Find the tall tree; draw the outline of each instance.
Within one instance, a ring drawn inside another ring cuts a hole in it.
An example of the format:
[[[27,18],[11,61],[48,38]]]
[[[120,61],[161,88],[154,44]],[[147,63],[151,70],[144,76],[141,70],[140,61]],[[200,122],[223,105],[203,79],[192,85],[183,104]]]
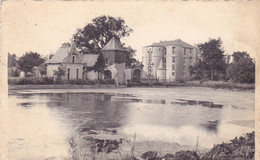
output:
[[[211,39],[207,42],[198,45],[198,48],[201,54],[201,60],[199,61],[200,65],[197,66],[204,66],[201,68],[196,68],[198,69],[202,69],[204,74],[203,77],[206,77],[212,79],[210,80],[214,80],[214,76],[217,72],[218,75],[225,74],[226,70],[226,62],[222,45],[222,41],[219,37],[218,39]]]
[[[94,71],[97,71],[98,73],[98,80],[100,76],[100,73],[103,73],[105,66],[105,61],[103,55],[104,54],[99,54],[99,55],[96,62],[93,67]]]
[[[41,55],[36,52],[29,52],[25,53],[22,57],[21,56],[17,62],[18,66],[18,67],[20,70],[25,72],[25,74],[26,76],[28,72],[32,72],[33,68],[34,67],[36,66],[37,67],[43,64],[45,60],[41,57]]]
[[[119,40],[120,42],[120,38],[129,36],[129,35],[133,30],[126,25],[124,19],[120,18],[121,17],[116,18],[109,16],[101,16],[92,20],[92,23],[87,24],[83,29],[78,29],[76,33],[76,34],[73,35],[73,40],[80,52],[86,54],[98,54],[99,52],[105,45],[113,36]]]
[[[13,54],[8,53],[8,67],[12,67],[16,66],[17,60],[16,61],[16,56],[17,55]]]
[[[233,59],[231,63],[229,64],[227,72],[228,74],[228,76],[232,81],[240,83],[254,83],[255,81],[255,64],[253,60],[247,52],[243,52],[237,51],[232,54]]]

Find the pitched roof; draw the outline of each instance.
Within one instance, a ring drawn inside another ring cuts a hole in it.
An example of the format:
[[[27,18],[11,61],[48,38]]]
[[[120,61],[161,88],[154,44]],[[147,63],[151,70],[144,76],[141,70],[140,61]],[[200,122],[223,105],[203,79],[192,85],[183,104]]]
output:
[[[101,50],[105,51],[106,50],[113,50],[126,51],[122,46],[118,40],[117,41],[115,37],[112,37],[110,40]]]
[[[65,58],[67,57],[69,52],[70,52],[71,48],[71,46],[66,45],[62,45],[62,47],[58,49],[58,50],[50,60],[48,63],[62,63],[64,59]]]
[[[171,45],[175,46],[179,45],[183,47],[189,48],[193,48],[195,47],[185,42],[180,39],[176,39],[178,40],[168,41],[161,41],[158,43],[153,43],[153,45],[166,46],[171,46]]]

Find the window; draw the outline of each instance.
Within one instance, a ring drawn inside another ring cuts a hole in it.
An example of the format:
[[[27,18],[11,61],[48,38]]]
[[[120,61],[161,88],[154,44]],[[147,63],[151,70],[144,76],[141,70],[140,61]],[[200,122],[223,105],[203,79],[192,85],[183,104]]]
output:
[[[76,79],[78,79],[79,71],[78,67],[76,70]]]
[[[109,63],[109,59],[105,59],[105,64],[108,65]]]
[[[166,68],[166,57],[163,57],[163,67]]]
[[[175,63],[175,57],[172,57],[172,63]]]
[[[175,65],[172,65],[172,70],[175,70]]]
[[[187,49],[183,48],[183,53],[184,57],[186,54],[186,50]]]
[[[67,79],[70,80],[70,68],[68,68],[67,71]]]
[[[75,56],[73,56],[72,59],[72,63],[75,63]]]
[[[172,47],[172,54],[175,54],[175,47]]]
[[[175,72],[172,72],[172,76],[175,76]]]

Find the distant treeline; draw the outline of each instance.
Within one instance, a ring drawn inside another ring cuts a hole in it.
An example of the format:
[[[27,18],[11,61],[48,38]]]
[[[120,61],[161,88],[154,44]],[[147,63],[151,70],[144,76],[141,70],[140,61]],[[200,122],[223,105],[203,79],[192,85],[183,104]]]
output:
[[[211,39],[207,42],[198,45],[199,52],[200,56],[199,60],[194,66],[190,66],[191,80],[210,80],[219,81],[217,80],[226,81],[231,81],[237,83],[255,83],[255,63],[248,53],[244,51],[243,52],[239,51],[235,52],[231,55],[224,55],[224,52],[222,44],[222,40],[220,38],[216,39]]]

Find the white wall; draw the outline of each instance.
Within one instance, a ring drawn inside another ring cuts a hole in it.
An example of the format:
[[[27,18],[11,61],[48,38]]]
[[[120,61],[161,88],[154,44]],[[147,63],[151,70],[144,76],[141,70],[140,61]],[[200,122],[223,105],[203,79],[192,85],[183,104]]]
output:
[[[62,65],[58,64],[48,64],[47,67],[47,76],[49,77],[53,77],[54,70],[58,70],[58,67]]]

